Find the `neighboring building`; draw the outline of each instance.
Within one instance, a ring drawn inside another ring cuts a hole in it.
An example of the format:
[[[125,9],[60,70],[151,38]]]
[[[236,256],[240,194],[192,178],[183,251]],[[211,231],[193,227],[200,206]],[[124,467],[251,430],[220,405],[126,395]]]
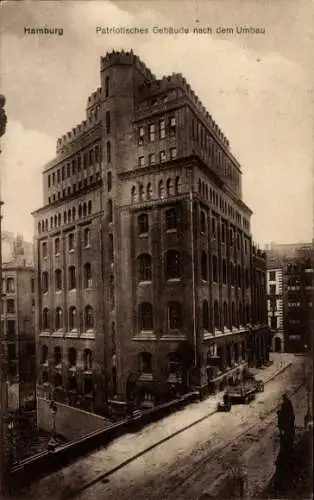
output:
[[[282,267],[275,263],[269,263],[269,267],[267,271],[267,289],[268,311],[268,318],[269,326],[273,335],[273,339],[272,350],[276,352],[284,352],[284,327],[283,320],[284,322],[283,311],[283,271]]]
[[[34,247],[33,243],[25,241],[23,235],[19,234],[15,234],[7,231],[1,231],[2,257],[2,262],[10,262],[22,256],[24,261],[27,266],[32,267],[34,266]]]
[[[313,247],[312,243],[304,244],[286,244],[278,245],[274,244],[267,250],[268,258],[268,280],[269,318],[271,330],[277,325],[277,332],[274,338],[273,350],[279,350],[279,337],[281,340],[281,348],[288,352],[301,352],[305,350],[309,350],[312,346],[313,324],[313,306],[314,272]],[[273,316],[273,308],[276,298],[278,302],[278,321],[276,325]],[[273,278],[278,276],[278,291],[271,279]],[[282,303],[282,312],[279,308]]]
[[[35,401],[36,389],[36,364],[34,318],[35,303],[34,274],[34,268],[27,266],[22,258],[17,258],[15,261],[3,264],[2,269],[2,310],[1,321],[6,341],[7,353],[8,407],[9,411],[22,410],[26,407],[32,407]]]
[[[43,173],[44,206],[34,213],[36,224],[36,260],[38,312],[36,323],[38,350],[38,392],[74,405],[97,410],[114,396],[122,402],[135,396],[148,404],[174,384],[193,385],[205,393],[240,377],[247,360],[247,343],[254,329],[251,359],[267,360],[269,341],[265,305],[261,295],[267,281],[256,281],[255,271],[265,259],[253,249],[250,228],[251,211],[242,200],[241,167],[230,151],[229,142],[181,75],[177,74],[158,80],[136,55],[122,52],[108,54],[101,59],[101,86],[88,99],[85,120],[57,141],[57,157],[45,166]],[[254,286],[258,286],[258,294],[253,293]]]

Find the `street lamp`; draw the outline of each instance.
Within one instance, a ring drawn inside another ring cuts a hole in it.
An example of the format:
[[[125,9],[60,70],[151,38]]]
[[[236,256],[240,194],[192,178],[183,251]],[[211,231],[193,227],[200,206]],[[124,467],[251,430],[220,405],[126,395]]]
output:
[[[53,399],[49,406],[50,412],[51,410],[52,424],[52,428],[51,437],[48,443],[48,451],[54,451],[58,443],[57,442],[55,437],[56,435],[56,427],[55,420],[57,412],[57,406]]]

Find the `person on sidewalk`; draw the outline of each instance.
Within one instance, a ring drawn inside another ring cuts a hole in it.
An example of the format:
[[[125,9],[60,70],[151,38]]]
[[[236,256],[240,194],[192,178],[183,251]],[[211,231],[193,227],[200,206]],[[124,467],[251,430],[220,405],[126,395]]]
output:
[[[282,450],[289,454],[292,452],[294,444],[295,432],[295,415],[292,404],[287,394],[283,394],[283,402],[281,407],[278,413],[278,424],[280,435],[280,443]]]

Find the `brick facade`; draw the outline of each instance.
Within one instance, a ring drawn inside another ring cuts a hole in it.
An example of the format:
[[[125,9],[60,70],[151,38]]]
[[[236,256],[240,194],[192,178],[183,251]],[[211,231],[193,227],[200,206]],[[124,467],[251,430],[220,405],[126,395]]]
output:
[[[229,142],[181,75],[173,75],[158,80],[134,53],[114,52],[101,59],[101,87],[88,98],[86,120],[57,141],[57,157],[44,168],[44,206],[35,213],[39,304],[37,322],[39,385],[55,387],[56,376],[65,401],[91,408],[103,405],[114,396],[123,402],[135,388],[137,401],[150,404],[158,393],[185,382],[207,392],[211,382],[226,383],[226,378],[238,378],[247,362],[247,339],[254,325],[256,337],[267,338],[267,315],[260,298],[255,300],[253,279],[259,256],[252,245],[250,227],[251,211],[242,200],[241,167],[230,151]],[[91,285],[88,291],[84,284],[84,266],[87,262],[91,265]],[[69,269],[75,266],[77,282],[75,289],[69,290]],[[86,328],[86,306],[92,307],[92,328]],[[74,306],[80,322],[75,326],[67,319]],[[87,395],[84,386],[86,377],[91,377],[93,390]],[[88,371],[84,365],[84,352],[90,352],[91,364]],[[56,291],[56,269],[63,278],[61,289]],[[84,231],[90,229],[90,246],[84,247]],[[54,359],[55,348],[61,348],[62,354],[57,365]],[[77,358],[69,364],[69,350],[76,349]],[[62,321],[55,321],[56,312],[63,310]],[[74,235],[73,251],[69,250],[70,233]],[[56,238],[60,239],[59,255],[55,255]],[[75,374],[77,383],[67,383]],[[43,319],[44,309],[51,317]]]

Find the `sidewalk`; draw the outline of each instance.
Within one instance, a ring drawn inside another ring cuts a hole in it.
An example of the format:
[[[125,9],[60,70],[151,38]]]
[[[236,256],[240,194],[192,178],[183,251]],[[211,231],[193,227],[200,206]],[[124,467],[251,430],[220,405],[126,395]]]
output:
[[[104,477],[110,475],[114,469],[120,468],[127,461],[131,460],[136,455],[140,455],[166,441],[174,435],[178,434],[207,418],[216,412],[218,402],[222,400],[222,392],[210,397],[200,402],[193,403],[159,421],[153,423],[143,428],[139,432],[121,436],[106,447],[80,459],[74,463],[53,474],[39,481],[38,485],[31,485],[28,498],[37,498],[40,491],[39,497],[52,498],[56,499],[56,490],[79,490],[81,486],[92,483],[100,476]],[[288,367],[292,361],[292,355],[275,354],[274,363],[269,367],[256,371],[258,378],[266,383]]]

